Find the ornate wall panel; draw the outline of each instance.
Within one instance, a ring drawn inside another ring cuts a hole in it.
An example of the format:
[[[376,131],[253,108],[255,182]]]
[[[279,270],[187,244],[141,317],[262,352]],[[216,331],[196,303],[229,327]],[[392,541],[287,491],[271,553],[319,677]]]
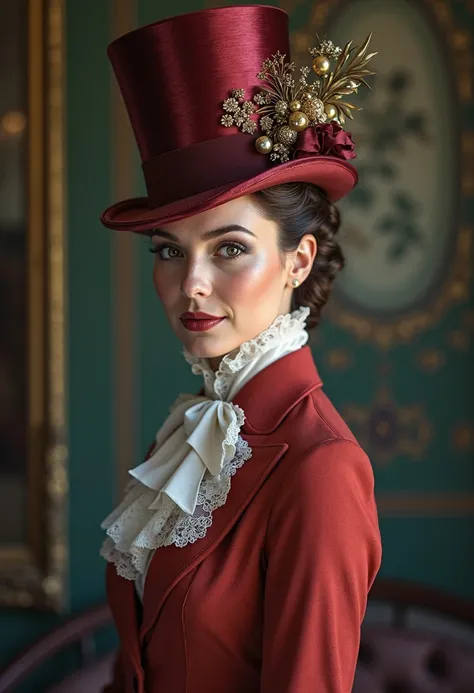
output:
[[[299,64],[306,58],[306,51],[322,34],[342,45],[350,39],[359,44],[369,32],[373,32],[371,48],[379,53],[373,61],[372,91],[362,90],[356,102],[361,109],[349,125],[357,145],[360,182],[355,191],[339,205],[343,215],[341,241],[348,261],[313,347],[324,372],[328,391],[371,456],[375,466],[380,510],[389,514],[474,514],[472,423],[474,412],[472,332],[474,327],[472,282],[474,217],[472,203],[474,184],[472,109],[474,104],[472,79],[473,9],[468,2],[440,0],[333,0],[314,3],[303,0],[281,1],[279,5],[290,12],[293,37],[293,59]]]
[[[469,301],[473,239],[471,220],[463,214],[461,194],[470,194],[474,168],[469,153],[474,132],[463,130],[463,111],[472,101],[470,34],[455,16],[450,3],[439,0],[353,0],[349,3],[333,0],[312,5],[291,3],[296,24],[302,18],[304,28],[294,30],[294,54],[298,59],[317,33],[329,29],[332,36],[342,42],[352,38],[359,43],[369,30],[373,32],[372,48],[380,51],[372,64],[378,75],[371,80],[372,93],[362,89],[356,104],[364,110],[357,114],[351,128],[358,146],[357,166],[360,177],[358,188],[340,205],[346,219],[343,241],[349,264],[338,282],[337,300],[332,303],[331,319],[358,337],[386,348],[411,341],[418,333],[435,326],[451,307]]]

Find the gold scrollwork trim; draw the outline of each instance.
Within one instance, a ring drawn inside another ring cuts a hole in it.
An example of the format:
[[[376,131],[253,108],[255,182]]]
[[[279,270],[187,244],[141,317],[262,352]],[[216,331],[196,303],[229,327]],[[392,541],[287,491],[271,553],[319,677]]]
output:
[[[465,225],[460,231],[456,240],[455,255],[447,278],[441,291],[434,299],[430,307],[413,311],[390,323],[382,323],[373,317],[364,317],[341,306],[335,299],[327,309],[333,321],[352,332],[361,341],[370,341],[385,349],[390,347],[397,343],[408,343],[417,333],[427,330],[438,322],[449,307],[457,303],[466,303],[469,299],[469,292],[472,274],[471,261],[473,250],[473,229]]]
[[[462,170],[462,191],[465,196],[474,197],[474,130],[463,132],[462,139],[462,155],[463,159]]]
[[[452,437],[453,442],[453,446],[456,452],[466,455],[471,455],[474,451],[474,425],[472,421],[462,421],[455,424]]]
[[[456,23],[453,12],[452,4],[445,0],[422,0],[431,10],[445,34],[449,45],[452,51],[453,57],[456,67],[454,72],[457,76],[459,96],[461,102],[469,102],[473,99],[472,65],[471,36],[469,30],[463,27],[459,27]]]
[[[64,608],[67,598],[67,463],[65,365],[65,324],[64,159],[64,0],[28,0],[29,96],[29,183],[28,268],[29,283],[28,368],[29,397],[28,470],[28,536],[25,544],[13,547],[0,547],[0,604],[6,606],[51,608],[57,610]]]
[[[437,373],[444,365],[446,361],[446,356],[441,350],[433,348],[426,348],[417,354],[417,366],[423,371],[430,374]]]
[[[348,404],[342,407],[343,418],[353,430],[362,447],[368,452],[373,462],[379,465],[385,465],[400,456],[406,457],[412,460],[422,460],[426,458],[428,447],[432,439],[432,426],[427,417],[423,406],[417,403],[406,405],[399,405],[394,402],[386,386],[382,386],[378,392],[374,401],[369,407],[358,404]]]
[[[463,225],[457,236],[455,253],[449,275],[430,305],[409,312],[389,322],[383,322],[374,317],[365,317],[356,310],[350,309],[334,297],[328,305],[328,315],[332,321],[355,335],[359,340],[375,343],[378,347],[386,349],[398,343],[408,343],[417,333],[427,330],[437,323],[452,305],[465,302],[469,299],[472,273],[473,232],[469,226]],[[427,7],[441,28],[453,55],[459,100],[463,104],[473,100],[471,35],[467,29],[457,25],[451,4],[446,0],[418,0],[418,2]],[[307,49],[315,35],[326,25],[332,11],[343,7],[347,0],[327,0],[313,4],[308,24],[304,30],[296,30],[293,35],[293,51],[297,53]],[[466,132],[462,137],[463,164],[461,174],[462,192],[466,195],[474,195],[474,176],[471,156],[474,152],[474,133]],[[287,11],[294,8],[295,0],[281,0],[280,6]]]
[[[329,368],[340,371],[349,369],[353,364],[353,357],[350,351],[346,349],[340,348],[336,348],[328,350],[324,353],[324,359],[327,364]]]

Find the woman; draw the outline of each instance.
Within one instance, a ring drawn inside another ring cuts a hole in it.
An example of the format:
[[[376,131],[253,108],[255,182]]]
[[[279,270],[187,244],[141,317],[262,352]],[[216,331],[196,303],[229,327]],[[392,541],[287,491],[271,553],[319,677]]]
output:
[[[352,189],[358,176],[347,160],[354,156],[352,139],[339,125],[349,108],[342,97],[356,89],[367,73],[366,45],[354,56],[326,41],[311,51],[316,79],[312,84],[306,69],[299,80],[288,61],[288,17],[273,7],[245,6],[201,11],[141,28],[116,40],[108,50],[140,149],[148,197],[117,203],[101,216],[107,228],[149,235],[155,257],[153,282],[172,328],[183,344],[187,361],[204,382],[199,394],[180,395],[157,435],[145,462],[129,472],[133,478],[122,503],[104,522],[108,597],[122,645],[108,693],[349,693],[352,686],[367,595],[379,567],[381,551],[370,462],[324,394],[308,345],[307,329],[316,325],[343,259],[335,237],[340,221],[333,203]]]

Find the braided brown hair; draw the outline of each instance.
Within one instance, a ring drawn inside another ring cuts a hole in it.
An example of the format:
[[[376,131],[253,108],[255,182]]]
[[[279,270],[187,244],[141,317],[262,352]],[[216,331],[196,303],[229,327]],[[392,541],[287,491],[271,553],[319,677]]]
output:
[[[336,274],[344,267],[344,257],[339,244],[334,238],[340,227],[340,215],[336,207],[329,202],[324,192],[313,184],[296,182],[272,187],[253,194],[254,201],[266,218],[275,222],[279,229],[279,244],[281,252],[293,252],[305,234],[313,234],[317,242],[317,253],[310,273],[302,285],[293,291],[292,310],[300,306],[306,306],[310,308],[307,324],[308,329],[315,327],[320,321],[321,310],[328,301]]]

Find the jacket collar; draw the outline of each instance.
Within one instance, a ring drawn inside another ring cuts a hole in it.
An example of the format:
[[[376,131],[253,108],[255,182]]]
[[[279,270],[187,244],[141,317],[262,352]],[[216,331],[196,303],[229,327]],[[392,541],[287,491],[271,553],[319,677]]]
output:
[[[108,598],[121,639],[136,666],[140,666],[140,645],[158,617],[164,601],[177,582],[192,570],[209,555],[232,528],[288,448],[286,443],[268,443],[257,437],[275,430],[290,410],[312,391],[323,385],[313,362],[310,347],[304,347],[273,363],[258,374],[242,388],[234,400],[245,412],[246,420],[241,433],[251,435],[252,461],[244,465],[234,477],[227,501],[213,516],[213,522],[204,538],[183,548],[179,548],[173,545],[160,548],[155,554],[149,566],[144,592],[143,621],[139,630],[136,607],[134,583],[118,576],[112,563],[108,567]]]
[[[245,414],[245,422],[242,428],[242,433],[253,434],[267,434],[273,432],[293,407],[313,390],[322,386],[322,382],[314,363],[310,347],[305,346],[274,362],[254,376],[242,389],[233,400],[234,404],[242,408]]]

